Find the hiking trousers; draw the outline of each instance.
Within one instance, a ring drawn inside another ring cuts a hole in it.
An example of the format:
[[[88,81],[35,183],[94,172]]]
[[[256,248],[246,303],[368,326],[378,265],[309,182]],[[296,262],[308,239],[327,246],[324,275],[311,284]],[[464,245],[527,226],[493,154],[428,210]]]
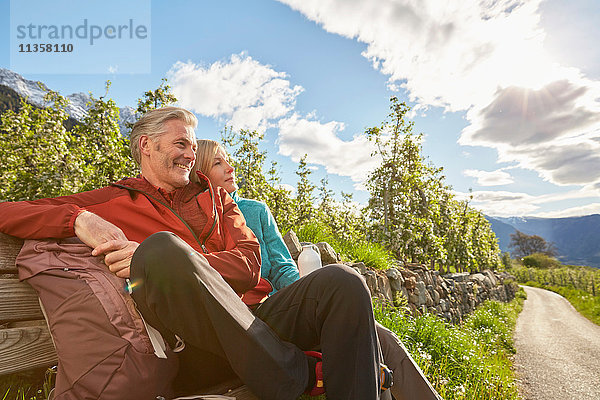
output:
[[[185,352],[207,354],[207,360],[220,360],[211,365],[223,370],[224,375],[232,371],[262,400],[295,400],[306,388],[308,381],[308,360],[303,351],[317,349],[322,351],[324,379],[328,400],[379,400],[379,375],[380,353],[369,292],[362,278],[353,269],[340,265],[332,265],[316,271],[281,290],[251,311],[203,256],[174,234],[169,232],[158,232],[142,242],[134,254],[131,265],[132,296],[146,322],[157,329],[173,349],[177,338],[182,339],[186,346]],[[200,382],[203,376],[195,376]]]

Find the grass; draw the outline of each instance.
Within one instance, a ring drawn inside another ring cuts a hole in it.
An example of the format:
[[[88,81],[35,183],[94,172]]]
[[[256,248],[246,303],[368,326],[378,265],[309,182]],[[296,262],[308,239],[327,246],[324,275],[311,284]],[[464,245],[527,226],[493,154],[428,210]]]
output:
[[[375,312],[376,319],[399,336],[434,387],[445,400],[519,400],[518,392],[512,369],[511,357],[515,352],[512,336],[518,315],[522,309],[526,295],[521,288],[514,300],[508,304],[492,301],[483,304],[459,326],[449,324],[434,315],[427,315],[415,318],[398,313],[396,309],[376,305]],[[326,399],[325,395],[318,398],[302,396],[298,400]]]
[[[508,304],[490,301],[486,302],[459,326],[449,324],[432,314],[415,318],[402,315],[388,308],[376,308],[376,318],[382,324],[397,333],[432,384],[443,398],[447,400],[469,399],[486,400],[518,400],[518,394],[511,367],[511,357],[515,352],[512,336],[517,317],[522,308],[525,295],[522,289],[515,300]]]
[[[394,262],[394,256],[380,244],[359,239],[347,240],[334,234],[328,226],[315,222],[311,222],[299,227],[293,228],[300,241],[315,243],[322,242],[327,242],[341,256],[344,261],[349,261],[362,262],[367,266],[375,269],[382,270],[388,269]]]
[[[0,377],[0,392],[1,400],[40,400],[47,399],[50,391],[54,385],[55,372],[55,368],[41,368]]]

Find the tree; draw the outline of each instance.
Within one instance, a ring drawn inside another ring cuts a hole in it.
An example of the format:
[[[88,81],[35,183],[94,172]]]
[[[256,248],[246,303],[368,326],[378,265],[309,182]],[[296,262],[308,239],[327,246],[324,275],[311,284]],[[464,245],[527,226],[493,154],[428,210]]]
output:
[[[89,111],[80,123],[74,127],[73,133],[78,137],[78,155],[84,163],[83,173],[85,178],[80,190],[90,190],[108,185],[124,177],[137,175],[137,166],[130,155],[129,142],[127,138],[121,135],[119,124],[119,110],[113,99],[106,99],[111,83],[107,81],[105,95],[97,99],[90,93]]]
[[[137,174],[137,168],[129,154],[129,143],[127,138],[121,135],[119,127],[119,111],[114,101],[107,98],[111,81],[107,81],[105,95],[96,99],[91,93],[90,108],[86,116],[69,128],[69,117],[66,111],[68,100],[56,92],[48,91],[45,97],[45,106],[37,108],[23,100],[18,111],[7,110],[0,117],[2,122],[0,148],[0,198],[4,201],[32,200],[47,197],[55,197],[98,188],[125,177]],[[139,104],[145,104],[146,110],[174,99],[168,92],[168,87],[164,80],[159,89],[145,93],[145,100],[141,99]]]
[[[332,225],[337,217],[336,212],[336,205],[334,199],[334,193],[328,186],[329,182],[327,177],[325,177],[320,180],[321,186],[317,187],[318,191],[318,197],[320,201],[316,211],[317,218],[328,225]]]
[[[297,219],[296,212],[296,208],[294,200],[291,196],[291,191],[281,184],[281,180],[277,168],[277,162],[272,160],[271,165],[268,171],[267,186],[268,193],[266,202],[270,209],[281,231],[285,232],[292,228],[294,223]]]
[[[65,124],[68,118],[66,107],[69,101],[56,92],[50,91],[43,97],[47,107],[36,107],[22,100],[19,112],[6,110],[1,117],[2,124],[0,146],[0,198],[8,201],[31,200],[47,197],[54,197],[73,193],[79,189],[85,179],[83,162],[74,151],[77,147],[77,137],[66,129]]]
[[[168,85],[166,78],[163,78],[160,85],[154,90],[145,91],[143,95],[138,101],[138,105],[136,110],[136,114],[138,117],[153,109],[164,107],[176,103],[177,101],[176,97],[172,94],[170,85]],[[133,127],[134,123],[128,123],[127,127],[130,131]]]
[[[382,243],[402,260],[426,263],[433,268],[437,264],[456,267],[460,271],[500,266],[499,251],[496,238],[482,213],[470,207],[468,201],[457,201],[448,186],[444,182],[443,168],[434,167],[422,154],[422,135],[413,133],[413,122],[407,119],[410,107],[392,96],[389,116],[380,127],[367,128],[366,135],[377,147],[372,155],[381,157],[381,164],[370,173],[367,185],[370,195],[367,209],[372,225],[371,238]]]
[[[306,160],[308,156],[305,154],[300,160],[296,174],[299,178],[297,185],[297,194],[296,198],[297,210],[297,224],[301,225],[309,221],[315,214],[313,202],[315,201],[314,190],[317,187],[311,183],[309,178],[312,172],[308,167]]]
[[[515,258],[521,258],[537,253],[545,254],[550,257],[555,257],[558,253],[553,243],[550,243],[538,235],[528,235],[517,230],[516,232],[510,235],[510,239],[509,248],[514,249],[511,253]]]
[[[555,258],[546,254],[542,253],[533,253],[522,258],[522,262],[524,266],[536,268],[540,269],[544,269],[559,268],[562,264]]]
[[[234,132],[231,128],[226,127],[221,134],[221,141],[231,152],[231,163],[235,170],[236,176],[238,181],[239,189],[238,193],[244,197],[263,201],[267,201],[269,189],[267,181],[263,173],[263,168],[266,157],[266,152],[259,149],[259,142],[264,139],[264,134],[255,131],[251,131],[243,129],[238,132]]]
[[[434,262],[442,256],[443,248],[439,239],[435,222],[439,215],[439,194],[444,190],[442,170],[429,164],[422,155],[422,135],[412,133],[414,122],[407,120],[407,115],[410,110],[409,106],[392,96],[388,119],[382,123],[381,127],[374,127],[367,130],[368,139],[376,144],[375,154],[381,157],[382,163],[369,176],[367,187],[370,193],[368,209],[380,240],[402,259],[414,262]]]

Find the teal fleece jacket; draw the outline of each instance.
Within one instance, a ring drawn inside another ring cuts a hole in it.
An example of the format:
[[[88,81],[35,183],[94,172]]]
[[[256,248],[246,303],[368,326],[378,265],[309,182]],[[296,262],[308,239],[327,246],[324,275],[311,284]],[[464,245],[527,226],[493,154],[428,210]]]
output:
[[[287,248],[280,233],[275,220],[269,208],[265,203],[255,200],[243,198],[237,195],[237,192],[232,192],[230,195],[237,204],[243,215],[246,220],[247,226],[253,231],[259,242],[262,261],[261,268],[261,277],[270,281],[274,289],[272,293],[294,282],[300,278],[298,269]]]

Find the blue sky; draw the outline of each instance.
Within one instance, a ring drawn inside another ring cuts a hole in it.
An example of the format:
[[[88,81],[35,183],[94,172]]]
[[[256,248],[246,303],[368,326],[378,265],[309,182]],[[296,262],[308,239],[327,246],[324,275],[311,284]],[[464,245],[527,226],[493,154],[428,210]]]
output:
[[[530,215],[553,217],[600,213],[600,47],[596,46],[600,35],[600,5],[594,0],[557,1],[479,0],[434,1],[385,0],[179,1],[145,1],[123,3],[88,1],[80,14],[99,25],[137,18],[138,24],[149,20],[149,38],[139,42],[98,40],[93,53],[73,62],[54,54],[65,73],[58,73],[49,62],[13,63],[15,71],[28,79],[39,80],[64,95],[88,91],[101,96],[106,79],[113,81],[110,93],[119,106],[134,105],[143,92],[158,86],[162,77],[167,77],[182,105],[194,111],[200,120],[197,137],[218,139],[223,126],[264,130],[268,159],[278,161],[284,184],[295,185],[297,161],[307,152],[315,183],[326,176],[335,192],[353,192],[355,201],[364,204],[369,199],[363,183],[369,169],[376,165],[363,135],[365,128],[379,125],[388,113],[389,96],[396,95],[414,108],[415,131],[425,133],[424,153],[434,165],[444,167],[447,180],[460,198],[472,189],[473,205],[491,216]],[[9,0],[0,0],[1,28],[0,67],[11,69],[11,36],[15,45],[15,8],[11,21]],[[76,14],[72,5],[83,2],[53,1],[51,10],[29,7],[42,24],[63,24],[64,17]],[[123,56],[106,67],[102,63],[112,51]],[[99,73],[82,59],[96,59],[93,65],[107,72]]]

